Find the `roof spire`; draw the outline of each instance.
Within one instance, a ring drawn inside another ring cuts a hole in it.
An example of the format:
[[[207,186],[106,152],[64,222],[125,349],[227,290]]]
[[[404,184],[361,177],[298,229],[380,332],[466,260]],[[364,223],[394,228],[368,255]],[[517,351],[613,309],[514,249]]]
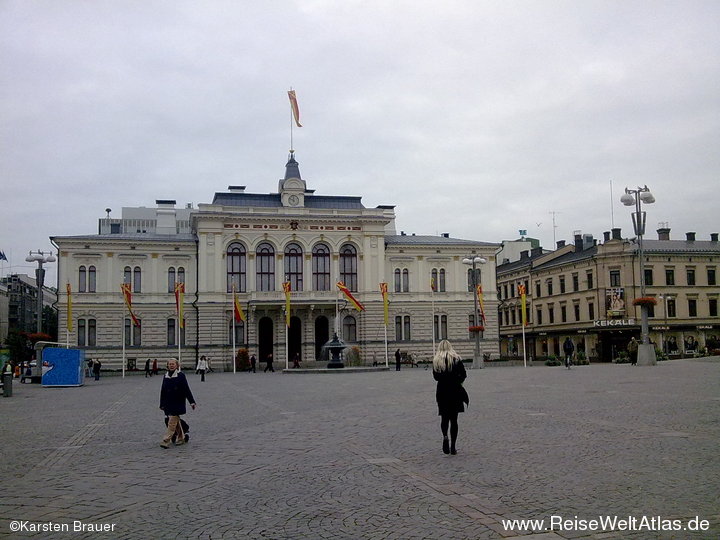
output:
[[[301,179],[298,162],[294,159],[294,151],[292,148],[288,157],[288,161],[286,165],[286,173],[284,179],[294,178]]]

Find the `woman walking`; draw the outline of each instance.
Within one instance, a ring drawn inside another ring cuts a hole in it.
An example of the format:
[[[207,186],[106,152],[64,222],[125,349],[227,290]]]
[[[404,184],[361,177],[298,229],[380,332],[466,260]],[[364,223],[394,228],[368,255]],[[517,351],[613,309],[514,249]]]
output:
[[[462,384],[466,377],[466,372],[462,360],[447,340],[441,340],[437,352],[433,360],[433,377],[437,381],[436,396],[438,407],[438,413],[441,417],[441,429],[443,437],[442,449],[445,454],[456,454],[456,444],[458,433],[458,424],[457,420],[459,412],[464,412],[464,404],[469,404],[469,398]],[[450,439],[448,439],[448,426],[450,430]]]
[[[180,415],[185,414],[186,410],[185,401],[189,402],[194,411],[196,405],[195,401],[184,374],[180,370],[178,361],[172,357],[167,364],[167,372],[164,377],[161,390],[160,407],[169,418],[168,423],[167,430],[160,446],[168,449],[174,435],[176,435],[176,445],[184,444],[185,439],[180,420]]]
[[[205,375],[208,369],[208,363],[205,356],[201,356],[197,366],[196,373],[200,372],[201,378],[201,382],[205,382]]]

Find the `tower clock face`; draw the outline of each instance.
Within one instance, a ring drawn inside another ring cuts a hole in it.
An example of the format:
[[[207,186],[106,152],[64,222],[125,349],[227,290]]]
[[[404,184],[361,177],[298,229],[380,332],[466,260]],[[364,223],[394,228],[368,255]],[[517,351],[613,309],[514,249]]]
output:
[[[291,206],[296,206],[299,204],[300,200],[298,196],[293,194],[288,197],[288,201]]]

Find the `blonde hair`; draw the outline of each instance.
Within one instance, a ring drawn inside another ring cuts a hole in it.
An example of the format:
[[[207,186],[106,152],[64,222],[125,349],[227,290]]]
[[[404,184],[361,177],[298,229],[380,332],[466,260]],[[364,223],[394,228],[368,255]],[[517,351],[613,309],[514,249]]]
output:
[[[454,349],[448,340],[443,340],[439,343],[437,351],[433,359],[433,371],[440,372],[450,370],[461,358],[459,354]]]

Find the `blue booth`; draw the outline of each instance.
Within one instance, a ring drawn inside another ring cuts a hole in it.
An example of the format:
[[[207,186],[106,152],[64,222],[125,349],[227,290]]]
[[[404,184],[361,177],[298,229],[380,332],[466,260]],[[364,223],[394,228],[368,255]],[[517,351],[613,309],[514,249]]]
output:
[[[47,387],[55,387],[82,386],[84,382],[84,376],[85,354],[84,350],[59,348],[45,348],[42,352],[43,371],[42,380],[42,386]]]

